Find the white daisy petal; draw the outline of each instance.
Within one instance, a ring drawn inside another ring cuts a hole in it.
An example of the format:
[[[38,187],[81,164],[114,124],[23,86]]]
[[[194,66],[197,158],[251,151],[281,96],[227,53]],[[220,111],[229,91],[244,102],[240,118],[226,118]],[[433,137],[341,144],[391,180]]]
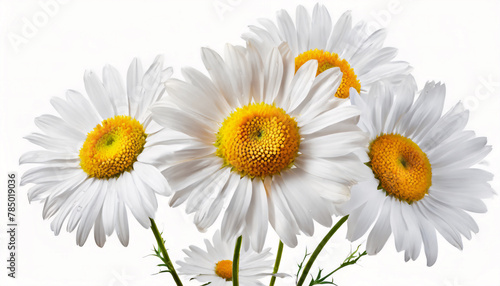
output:
[[[96,192],[90,202],[88,206],[82,210],[82,217],[79,224],[76,235],[76,241],[79,246],[83,246],[86,241],[94,223],[95,222],[100,211],[100,208],[93,207],[96,205],[101,205],[104,198],[105,192]],[[97,243],[104,243],[104,241],[100,241]],[[102,245],[97,244],[100,246]]]
[[[376,222],[368,237],[366,248],[367,253],[371,255],[377,254],[383,247],[387,241],[391,233],[391,226],[389,218],[391,210],[390,205],[390,200],[385,200],[380,213]]]
[[[306,152],[312,156],[319,157],[337,157],[345,155],[354,151],[360,148],[357,146],[364,146],[367,139],[366,135],[361,132],[351,131],[353,132],[345,132],[328,135],[316,138],[313,138],[308,141],[301,144],[301,151]]]
[[[52,186],[52,184],[48,183],[46,184],[39,184],[32,187],[28,190],[28,200],[31,201],[43,200],[48,196],[50,195],[50,191]]]
[[[284,198],[281,190],[275,180],[269,183],[270,179],[267,179],[265,183],[266,189],[269,195],[268,196],[269,218],[271,224],[282,240],[287,246],[291,247],[295,247],[297,244],[297,240],[296,236],[299,232],[298,226]]]
[[[337,21],[332,31],[325,48],[328,51],[339,51],[338,54],[341,55],[345,48],[348,43],[347,39],[351,30],[352,26],[352,18],[351,11],[345,11]],[[299,23],[296,24],[299,25]]]
[[[162,105],[156,105],[152,107],[153,115],[154,120],[161,125],[186,134],[199,139],[205,142],[213,142],[215,138],[214,137],[213,133],[210,133],[212,127],[204,121],[201,117],[191,114],[169,107]]]
[[[243,51],[229,44],[226,44],[225,49],[225,56],[227,60],[229,69],[231,69],[232,73],[237,75],[236,78],[238,86],[238,90],[240,90],[242,94],[236,94],[239,98],[239,102],[243,102],[250,97],[251,83],[244,79],[250,78],[252,73],[251,68],[246,62],[245,58],[246,56]],[[276,77],[280,78],[282,76],[278,73]],[[217,121],[223,120],[223,118],[217,118]],[[226,112],[221,112],[220,115]],[[281,62],[277,63],[281,65]],[[216,105],[220,105],[218,102]]]
[[[107,236],[109,236],[113,233],[115,226],[115,215],[117,211],[116,209],[118,204],[117,199],[116,180],[109,180],[110,184],[108,187],[106,195],[103,204],[102,210],[101,212],[103,228]]]
[[[384,196],[378,195],[374,196],[371,202],[367,203],[351,214],[349,218],[347,237],[352,241],[359,239],[369,228],[373,224],[374,220],[377,216],[384,201]]]
[[[140,59],[135,58],[131,63],[127,72],[127,93],[129,105],[129,112],[128,114],[134,117],[137,115],[138,111],[139,103],[138,98],[140,97],[142,90],[141,84],[143,75],[143,68]]]
[[[228,168],[223,172],[227,173],[228,177],[222,177],[220,181],[226,180],[225,184],[215,196],[208,198],[198,212],[197,211],[194,218],[194,222],[200,231],[204,231],[213,224],[221,212],[224,205],[225,198],[234,191],[238,184],[239,180],[239,176],[230,175]]]
[[[288,13],[284,10],[281,10],[277,12],[277,23],[281,34],[284,41],[288,42],[289,45],[291,50],[296,54],[298,50],[297,35],[293,21]]]
[[[401,82],[412,69],[406,62],[397,62],[393,60],[397,52],[395,48],[384,48],[383,43],[387,33],[383,28],[370,34],[366,33],[366,23],[361,22],[353,27],[352,18],[350,11],[344,12],[334,25],[329,12],[322,4],[316,4],[310,15],[303,6],[297,6],[296,13],[296,24],[291,18],[287,11],[281,10],[277,12],[276,25],[269,21],[259,20],[263,28],[251,26],[248,32],[244,33],[242,37],[259,48],[263,54],[285,42],[293,53],[289,60],[293,63],[301,65],[312,59],[320,61],[317,72],[321,73],[332,67],[340,67],[349,83],[342,86],[338,94],[333,93],[338,97],[345,98],[349,96],[349,87],[355,87],[358,92],[367,92],[375,82],[382,80],[397,83]]]
[[[62,200],[61,199],[58,201],[63,201],[65,203],[61,207],[51,223],[51,229],[55,235],[59,235],[60,231],[65,220],[69,214],[75,207],[78,208],[78,202],[82,195],[82,192],[79,192],[79,186],[84,181],[80,178],[74,178],[72,182],[65,186],[67,189]],[[52,195],[47,198],[46,203],[44,207],[44,215],[50,216],[51,214],[49,212],[55,213],[55,211],[51,211],[49,210],[53,200],[54,200],[53,195]],[[59,198],[56,197],[56,202]]]
[[[113,117],[115,115],[113,106],[108,93],[99,79],[95,73],[91,71],[87,71],[84,76],[85,88],[89,97],[91,101],[102,118],[104,119]]]
[[[127,246],[129,242],[129,230],[127,214],[125,206],[121,201],[118,201],[117,206],[115,210],[115,217],[114,215],[115,220],[116,232],[120,241],[121,242],[123,246]]]
[[[278,48],[282,58],[283,68],[283,76],[281,81],[281,85],[278,91],[277,97],[273,100],[276,106],[287,106],[289,98],[288,97],[290,86],[295,74],[295,66],[291,59],[293,58],[291,52],[287,43],[283,42]]]
[[[270,64],[265,66],[268,68],[264,71],[264,93],[265,97],[263,101],[268,104],[273,103],[279,91],[281,84],[281,80],[283,76],[283,64],[280,53],[277,48],[274,48],[268,56],[265,61]]]
[[[235,85],[235,81],[233,80],[233,76],[226,65],[221,57],[214,51],[210,49],[206,48],[202,48],[202,59],[214,83],[218,88],[220,92],[225,98],[231,107],[237,106],[237,97],[233,96],[238,94],[237,86]]]
[[[36,118],[35,122],[42,132],[28,135],[26,139],[48,150],[26,152],[19,160],[20,164],[34,163],[39,165],[26,170],[21,179],[21,185],[35,184],[28,192],[29,201],[39,200],[44,202],[42,218],[53,218],[50,226],[55,235],[59,234],[65,221],[67,231],[71,232],[77,228],[76,237],[77,244],[81,246],[85,243],[93,227],[95,243],[101,247],[106,243],[106,237],[116,232],[122,245],[127,246],[129,241],[129,231],[127,213],[127,207],[142,226],[148,228],[158,206],[156,194],[169,195],[172,191],[161,173],[169,164],[161,159],[172,158],[172,152],[177,148],[168,146],[166,142],[177,144],[185,143],[188,136],[174,132],[168,136],[153,127],[148,128],[150,121],[149,109],[164,93],[163,81],[170,77],[172,70],[163,68],[162,57],[157,57],[149,69],[144,74],[140,62],[136,59],[131,63],[127,76],[127,90],[118,71],[113,66],[104,66],[102,82],[93,71],[87,71],[84,76],[85,88],[88,94],[88,98],[75,91],[69,90],[66,94],[66,100],[54,98],[50,101],[60,116],[43,115]]]
[[[301,132],[304,134],[308,134],[313,133],[322,129],[326,127],[337,123],[356,116],[359,116],[361,112],[358,108],[351,106],[347,106],[343,108],[329,110],[321,114],[314,119],[311,124],[304,124],[301,128]]]
[[[318,66],[317,61],[310,61],[305,64],[298,70],[291,83],[291,92],[289,96],[290,100],[290,105],[285,107],[291,111],[295,110],[302,102],[306,97],[315,79],[315,74]]]
[[[106,239],[106,236],[102,220],[102,215],[103,214],[99,213],[95,221],[94,228],[94,238],[96,243],[99,247],[103,247],[105,243]]]
[[[332,90],[336,90],[341,83],[342,78],[342,74],[338,68],[331,68],[317,76],[314,80],[310,90],[307,96],[292,114],[296,115],[300,115],[299,119],[302,126],[306,124],[320,113],[324,111],[329,102],[335,105],[342,100],[335,98],[331,99]]]
[[[269,35],[274,43],[278,43],[281,42],[279,31],[278,27],[270,20],[265,18],[260,18],[256,20],[258,21],[258,23],[265,27],[266,31]]]
[[[435,230],[429,222],[425,219],[418,220],[419,224],[420,232],[422,236],[422,240],[424,245],[424,248],[427,259],[427,266],[432,266],[437,259],[438,251],[437,239]]]
[[[115,114],[116,115],[127,115],[129,111],[127,95],[123,83],[122,78],[117,69],[110,65],[106,65],[103,70],[103,82],[104,86],[110,95]]]
[[[27,170],[21,180],[20,186],[23,186],[30,183],[34,183],[38,184],[43,183],[53,183],[63,181],[69,178],[73,177],[79,173],[79,171],[77,168],[77,164],[66,164],[68,165],[56,166],[43,166],[37,167]]]
[[[252,245],[252,248],[256,250],[257,252],[261,252],[263,248],[267,232],[268,224],[268,208],[266,196],[266,191],[262,182],[252,184],[252,196],[246,217],[246,224],[248,228]]]
[[[174,192],[169,205],[176,207],[184,203],[186,212],[194,214],[194,220],[199,230],[204,231],[223,213],[221,225],[222,236],[226,240],[243,235],[245,246],[261,252],[266,236],[269,221],[283,242],[292,247],[297,245],[297,236],[301,231],[309,235],[314,233],[313,221],[326,226],[331,226],[334,205],[349,199],[349,187],[361,178],[369,174],[359,158],[353,154],[367,147],[367,137],[356,125],[360,112],[350,107],[340,111],[339,107],[347,100],[332,99],[343,78],[339,68],[332,68],[316,76],[318,67],[316,60],[307,62],[295,73],[292,52],[295,47],[289,43],[279,44],[270,49],[250,37],[246,48],[226,46],[226,60],[208,48],[203,50],[203,59],[212,81],[191,69],[187,73],[188,83],[174,82],[166,84],[176,86],[171,90],[175,98],[166,98],[152,108],[153,118],[159,124],[184,134],[185,138],[169,138],[162,135],[154,142],[164,142],[170,146],[171,154],[165,155],[168,165],[162,172]],[[296,39],[297,34],[288,13],[280,11],[279,30],[273,29],[265,37],[269,39],[285,30]],[[307,170],[300,167],[300,156],[306,156],[312,160],[321,160],[334,172],[344,172],[345,176],[321,170],[321,165]],[[190,103],[197,96],[210,103]],[[223,106],[226,101],[228,107],[205,111],[212,106]],[[324,19],[328,18],[326,10],[316,12]],[[313,188],[310,194],[303,193],[305,188]],[[265,26],[272,26],[271,22],[263,20]],[[225,201],[230,205],[222,212]],[[221,116],[217,122],[215,115]]]
[[[57,151],[74,152],[80,147],[70,144],[75,142],[74,141],[65,139],[55,138],[46,135],[37,133],[33,133],[24,137],[24,138],[32,143],[40,146],[44,148],[53,151]]]
[[[289,187],[289,185],[285,185],[284,179],[280,176],[275,179],[278,186],[282,190],[286,190],[291,193],[285,195],[284,197],[301,231],[310,236],[314,233],[314,225],[312,222],[312,218],[308,211],[307,207],[302,204],[303,203],[298,197],[302,190],[296,190],[291,183]]]
[[[138,172],[130,172],[136,189],[132,191],[137,191],[142,203],[142,205],[149,218],[154,218],[154,213],[158,206],[157,199],[153,189],[152,189],[139,177]]]
[[[194,69],[189,67],[182,68],[182,73],[184,77],[190,83],[194,86],[199,88],[203,90],[205,94],[209,94],[211,98],[215,98],[214,104],[221,114],[225,114],[231,110],[228,102],[223,95],[218,92],[215,86],[209,78],[200,72]]]
[[[188,256],[182,261],[177,261],[179,274],[184,275],[188,275],[202,283],[209,283],[212,285],[228,286],[232,285],[232,262],[235,240],[225,241],[221,236],[220,231],[216,231],[213,236],[212,241],[205,240],[206,251],[196,246],[192,246],[182,251]],[[245,251],[243,248],[240,252],[239,267],[239,275],[240,285],[253,285],[260,286],[264,285],[258,279],[271,275],[272,267],[272,260],[268,259],[271,255],[268,248],[263,250],[259,255],[251,251]]]
[[[212,158],[202,158],[195,160],[190,161],[186,161],[171,167],[162,172],[165,177],[166,177],[169,184],[173,189],[182,189],[187,187],[207,177],[212,173],[221,167],[217,164],[221,161],[216,158]],[[196,172],[200,172],[197,175]]]
[[[141,163],[139,162],[134,163],[134,168],[135,172],[139,178],[141,180],[147,184],[155,193],[166,195],[170,195],[171,191],[170,187],[167,182],[158,169],[150,165]]]
[[[163,68],[163,57],[159,54],[155,59],[142,78],[141,85],[141,95],[136,98],[130,98],[133,100],[137,100],[137,111],[134,117],[140,120],[144,121],[149,113],[149,107],[159,99],[161,98],[165,90],[162,82],[163,78],[162,74]]]
[[[298,4],[296,11],[297,34],[298,46],[298,51],[299,53],[303,52],[307,50],[309,45],[309,37],[311,26],[311,20],[309,15],[304,7]],[[268,31],[269,27],[264,26]]]
[[[72,232],[78,225],[82,217],[83,211],[87,206],[93,197],[99,187],[100,182],[96,181],[86,180],[79,186],[78,186],[74,192],[76,192],[76,195],[80,197],[80,199],[77,204],[71,206],[71,211],[70,215],[68,219],[67,226],[66,228],[68,232]],[[46,203],[44,206],[44,210],[49,208],[49,204]]]
[[[69,164],[76,163],[76,160],[78,160],[78,156],[76,154],[67,152],[58,152],[48,151],[42,150],[44,151],[31,151],[27,152],[20,157],[19,162],[20,164],[33,163],[67,163]]]
[[[252,98],[255,102],[259,102],[263,101],[264,91],[264,75],[262,72],[264,63],[263,62],[262,57],[259,53],[256,46],[251,42],[247,42],[247,48],[248,52],[247,54],[248,60],[251,66],[252,74],[251,79],[252,79],[250,84],[251,88],[250,92],[252,97],[249,97],[247,101],[242,101],[242,104],[246,104],[250,103]]]
[[[393,61],[385,64],[384,65],[380,65],[372,69],[368,72],[359,76],[359,81],[364,85],[370,85],[381,80],[389,80],[393,77],[400,75],[407,75],[412,69],[408,63],[400,61]]]
[[[480,229],[468,212],[486,212],[486,206],[482,199],[491,197],[495,193],[488,182],[494,178],[488,171],[470,168],[482,160],[491,150],[485,138],[475,136],[474,132],[463,131],[468,119],[468,113],[459,102],[442,117],[445,94],[444,85],[428,82],[413,104],[416,88],[414,77],[408,76],[402,80],[401,86],[393,87],[381,84],[373,86],[367,94],[359,95],[355,92],[351,93],[351,103],[362,109],[359,127],[371,135],[368,153],[369,160],[368,165],[372,172],[372,180],[353,186],[351,200],[339,208],[342,212],[351,214],[348,221],[348,238],[355,241],[368,231],[372,221],[381,209],[376,222],[368,237],[367,250],[368,254],[376,254],[382,249],[391,233],[393,233],[397,251],[404,251],[405,261],[418,258],[423,242],[428,266],[433,265],[437,258],[437,245],[436,230],[452,245],[459,249],[463,247],[462,237],[469,239]],[[381,40],[373,41],[373,45],[381,45]],[[319,168],[312,163],[310,168]]]
[[[100,121],[99,116],[92,105],[81,94],[77,92],[72,90],[68,90],[66,94],[67,101],[60,98],[52,98],[50,102],[52,105],[66,122],[72,126],[80,130],[87,131],[92,130]]]
[[[311,34],[309,40],[309,47],[317,47],[320,49],[325,49],[328,38],[332,30],[332,21],[329,14],[327,9],[322,5],[316,4],[313,11],[311,25]]]
[[[35,118],[35,124],[46,134],[53,137],[60,138],[73,141],[75,145],[85,140],[85,134],[69,125],[65,121],[58,117],[51,115],[43,115]]]
[[[252,193],[252,185],[250,180],[245,177],[243,177],[239,183],[235,191],[222,222],[221,230],[223,239],[227,240],[231,239],[240,235],[243,228],[246,215],[251,201]]]

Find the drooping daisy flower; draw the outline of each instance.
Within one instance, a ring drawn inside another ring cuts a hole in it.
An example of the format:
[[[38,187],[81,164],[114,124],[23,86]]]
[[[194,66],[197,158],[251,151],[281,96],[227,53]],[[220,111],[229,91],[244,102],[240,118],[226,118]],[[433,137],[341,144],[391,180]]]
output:
[[[183,73],[188,82],[170,80],[165,83],[169,98],[179,109],[169,107],[167,102],[155,104],[152,109],[154,120],[163,126],[189,135],[193,139],[181,141],[184,145],[174,155],[177,162],[163,172],[175,193],[170,202],[173,207],[185,203],[187,213],[195,212],[194,222],[201,231],[205,230],[215,221],[222,209],[226,200],[231,200],[222,220],[222,237],[226,240],[241,235],[249,236],[253,249],[262,250],[269,221],[285,244],[294,247],[297,243],[296,235],[301,231],[309,235],[314,233],[313,220],[330,227],[332,220],[332,202],[343,202],[349,198],[349,187],[370,171],[352,152],[366,148],[366,135],[356,126],[359,110],[351,106],[340,106],[345,100],[331,98],[328,93],[340,86],[341,74],[338,68],[329,70],[316,77],[317,61],[309,61],[294,74],[294,67],[285,60],[291,53],[285,43],[279,49],[272,49],[269,54],[260,55],[250,43],[248,49],[227,45],[225,62],[216,52],[209,49],[202,49],[202,59],[212,79],[191,68],[184,69]]]
[[[445,85],[428,82],[414,103],[416,86],[412,77],[408,77],[405,83],[393,90],[382,84],[372,87],[368,95],[359,95],[354,92],[351,96],[351,102],[362,109],[362,113],[359,126],[370,134],[370,143],[368,152],[369,164],[372,170],[372,179],[353,186],[351,200],[346,203],[346,210],[350,215],[348,221],[348,238],[353,241],[364,235],[375,221],[367,240],[367,254],[377,254],[383,247],[393,232],[397,251],[405,250],[405,260],[416,259],[419,255],[423,242],[428,267],[435,263],[438,255],[436,229],[449,243],[462,250],[462,235],[470,240],[471,232],[478,233],[478,226],[467,212],[485,212],[486,208],[481,199],[490,197],[494,192],[488,183],[492,178],[492,174],[472,166],[480,161],[491,151],[491,147],[486,145],[486,137],[476,137],[472,131],[463,131],[468,119],[468,111],[459,103],[441,117],[445,96]]]
[[[203,283],[210,282],[210,285],[218,286],[227,285],[232,285],[232,273],[234,245],[234,241],[225,241],[221,239],[220,231],[216,231],[212,239],[213,245],[209,240],[205,239],[206,251],[196,246],[190,246],[189,250],[185,249],[183,250],[187,257],[182,261],[177,261],[179,267],[179,273],[185,275],[194,275],[194,278]],[[270,248],[266,248],[261,253],[257,253],[251,250],[241,250],[239,261],[239,285],[245,286],[252,285],[263,285],[259,279],[270,275],[273,269],[273,261],[268,259],[271,255]]]
[[[36,124],[43,132],[30,134],[26,139],[46,149],[25,153],[20,159],[21,164],[32,163],[41,165],[27,170],[22,177],[21,185],[32,183],[37,184],[28,191],[29,201],[44,201],[43,219],[54,217],[51,223],[51,228],[57,236],[67,219],[67,231],[71,232],[78,226],[76,240],[78,245],[83,246],[93,226],[96,244],[102,247],[107,239],[115,230],[121,243],[126,246],[129,240],[127,208],[145,229],[150,226],[150,218],[154,218],[157,207],[156,193],[166,195],[170,193],[169,186],[160,172],[163,168],[158,159],[167,151],[159,145],[164,138],[164,134],[155,128],[148,107],[160,98],[165,91],[162,82],[172,75],[171,68],[163,70],[163,60],[159,56],[145,73],[141,64],[136,58],[130,65],[125,86],[118,71],[112,66],[105,66],[103,70],[103,82],[91,71],[85,73],[84,78],[85,85],[90,101],[80,93],[69,89],[66,95],[66,99],[54,98],[50,101],[60,116],[43,115],[35,119]]]
[[[296,10],[296,18],[295,25],[289,14],[285,10],[277,11],[277,25],[268,19],[259,19],[258,22],[264,27],[250,26],[251,32],[243,34],[243,38],[254,43],[259,49],[266,50],[272,47],[276,47],[286,41],[292,51],[293,60],[296,71],[309,60],[314,59],[318,61],[317,75],[333,67],[339,67],[343,75],[339,88],[331,94],[341,98],[348,98],[350,88],[354,88],[358,93],[368,91],[371,85],[380,80],[392,82],[398,82],[412,70],[407,62],[393,61],[397,53],[397,49],[383,46],[386,35],[384,28],[370,34],[366,33],[366,23],[362,22],[352,27],[352,19],[350,11],[345,12],[334,25],[327,9],[322,5],[316,4],[311,17],[303,6],[298,6]]]

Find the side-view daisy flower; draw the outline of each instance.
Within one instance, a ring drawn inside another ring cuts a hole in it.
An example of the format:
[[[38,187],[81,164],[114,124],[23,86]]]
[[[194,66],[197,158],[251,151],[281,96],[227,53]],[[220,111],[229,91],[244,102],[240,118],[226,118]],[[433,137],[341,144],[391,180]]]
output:
[[[297,243],[296,235],[301,231],[311,236],[314,231],[313,219],[326,227],[331,225],[333,203],[343,202],[349,198],[349,187],[365,175],[369,175],[369,170],[352,152],[366,148],[367,136],[356,126],[359,110],[354,107],[341,105],[346,100],[330,98],[329,91],[337,89],[341,81],[341,71],[337,68],[331,69],[316,77],[317,61],[309,61],[294,74],[294,67],[282,59],[291,56],[287,44],[262,55],[250,44],[247,49],[226,45],[225,60],[215,52],[207,48],[202,49],[202,58],[211,78],[189,67],[182,70],[187,82],[172,79],[166,82],[169,99],[179,108],[172,108],[166,100],[153,105],[153,119],[164,127],[189,135],[191,139],[183,141],[183,146],[174,155],[176,161],[163,172],[175,192],[170,203],[175,207],[185,202],[187,213],[195,212],[194,222],[201,231],[213,224],[223,208],[225,200],[230,200],[222,221],[222,237],[226,240],[241,235],[249,237],[253,248],[258,251],[263,249],[269,221],[285,244],[294,247]]]
[[[203,283],[210,282],[210,285],[218,286],[227,285],[233,285],[232,280],[232,276],[234,241],[226,241],[221,238],[220,231],[216,231],[211,242],[205,238],[206,251],[196,246],[190,246],[182,251],[188,256],[182,261],[177,261],[180,274],[194,276],[195,279]],[[265,285],[258,280],[264,277],[270,276],[273,269],[273,261],[268,259],[271,255],[269,247],[260,253],[256,253],[251,249],[241,251],[239,259],[239,269],[238,273],[239,281],[239,285],[249,285],[261,286]]]
[[[369,165],[372,170],[372,179],[352,187],[351,200],[345,205],[349,216],[347,238],[353,241],[365,234],[374,223],[367,240],[367,254],[376,254],[383,248],[391,233],[393,233],[397,251],[405,250],[405,261],[418,258],[423,243],[428,266],[433,265],[437,258],[438,250],[436,230],[453,246],[462,249],[462,236],[471,239],[471,232],[477,233],[479,228],[468,212],[486,213],[486,207],[482,200],[491,196],[495,193],[488,183],[494,176],[486,171],[471,167],[483,159],[491,150],[484,137],[476,137],[473,131],[463,131],[468,119],[468,111],[459,103],[441,117],[445,98],[445,86],[431,82],[427,83],[414,103],[416,86],[412,77],[408,77],[402,85],[393,89],[381,84],[372,87],[368,95],[359,95],[354,92],[351,96],[352,104],[361,108],[362,112],[359,126],[370,134],[370,143],[368,151]]]
[[[145,73],[140,62],[136,58],[129,67],[126,87],[119,73],[113,66],[104,66],[102,82],[94,72],[89,71],[84,74],[85,87],[90,101],[77,91],[69,90],[66,94],[66,99],[52,98],[51,103],[60,116],[42,115],[34,120],[43,133],[33,133],[25,138],[45,149],[25,153],[20,159],[21,164],[32,163],[41,165],[26,171],[22,176],[21,185],[36,184],[28,190],[29,201],[40,201],[44,202],[43,219],[54,217],[51,223],[51,228],[57,236],[67,219],[67,231],[71,232],[78,226],[76,237],[77,244],[83,246],[93,226],[95,242],[102,247],[108,237],[116,230],[119,240],[124,246],[128,245],[129,239],[127,208],[144,228],[148,228],[157,208],[156,194],[170,195],[170,188],[161,173],[162,167],[156,158],[161,157],[164,151],[158,144],[162,136],[151,122],[151,116],[148,107],[162,97],[164,90],[163,82],[172,74],[171,68],[163,70],[163,59],[159,56]]]
[[[358,93],[368,91],[371,85],[380,80],[385,80],[391,82],[398,82],[412,70],[409,64],[401,61],[391,61],[396,57],[397,49],[383,46],[386,35],[385,29],[380,29],[370,34],[366,32],[367,28],[366,23],[360,22],[353,27],[352,22],[351,12],[347,11],[334,24],[327,9],[322,5],[316,4],[311,16],[303,6],[297,6],[295,24],[286,10],[278,11],[276,24],[270,20],[264,18],[257,20],[263,27],[249,26],[250,31],[241,36],[248,41],[252,41],[259,49],[267,50],[272,47],[276,47],[286,41],[292,51],[293,60],[296,71],[309,60],[314,59],[318,61],[317,75],[332,67],[338,67],[343,74],[340,86],[332,95],[341,98],[348,98],[350,88],[354,88]]]

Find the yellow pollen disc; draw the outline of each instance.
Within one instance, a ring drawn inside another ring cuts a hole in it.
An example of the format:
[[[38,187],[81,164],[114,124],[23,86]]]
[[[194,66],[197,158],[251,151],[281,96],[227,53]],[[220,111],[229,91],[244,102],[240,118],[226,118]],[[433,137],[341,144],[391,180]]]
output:
[[[284,110],[273,105],[262,103],[257,104],[250,104],[237,109],[233,112],[224,121],[217,135],[217,140],[215,144],[217,148],[216,155],[224,159],[224,164],[231,167],[233,171],[236,171],[242,175],[247,175],[253,178],[271,176],[291,167],[298,152],[300,141],[299,129],[294,118],[290,117]]]
[[[91,177],[102,179],[106,179],[118,176],[124,172],[132,169],[133,164],[137,159],[137,157],[143,150],[147,135],[142,125],[136,120],[128,116],[115,116],[115,117],[104,120],[93,129],[88,135],[79,154],[81,168]]]
[[[370,165],[376,177],[380,182],[380,186],[386,193],[410,204],[423,198],[427,194],[432,182],[432,172],[430,163],[425,153],[410,139],[398,134],[382,134],[372,141],[369,148]]]
[[[304,52],[295,58],[295,72],[297,72],[300,67],[308,61],[314,59],[318,61],[318,67],[316,76],[328,69],[335,67],[339,67],[343,75],[341,83],[335,94],[336,97],[341,98],[345,98],[349,97],[349,89],[352,87],[356,89],[359,94],[361,86],[354,71],[346,60],[340,59],[336,53],[332,53],[325,51],[316,49]]]
[[[218,262],[215,267],[215,273],[220,277],[226,280],[227,281],[232,281],[232,261],[230,260],[222,260]]]

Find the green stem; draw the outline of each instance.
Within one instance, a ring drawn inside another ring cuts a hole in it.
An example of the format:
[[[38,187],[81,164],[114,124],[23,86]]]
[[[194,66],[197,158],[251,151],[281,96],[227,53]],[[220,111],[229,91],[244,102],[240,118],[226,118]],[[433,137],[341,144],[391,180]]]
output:
[[[298,281],[297,286],[301,286],[304,282],[307,277],[309,271],[317,257],[324,247],[329,240],[347,219],[349,215],[346,215],[339,220],[327,234],[319,244],[309,259]]]
[[[239,279],[238,275],[239,267],[239,259],[241,246],[242,240],[242,236],[239,236],[236,242],[235,247],[233,259],[232,268],[232,278],[233,286],[239,286]]]
[[[283,248],[283,244],[281,240],[280,240],[277,254],[273,271],[273,274],[276,274],[278,271],[282,255]],[[271,278],[270,284],[268,285],[273,286],[274,286],[276,278],[277,277],[273,276]]]
[[[357,252],[359,248],[359,246],[358,245],[358,249],[349,257],[337,268],[331,272],[327,275],[323,277],[322,276],[322,280],[325,280],[339,270],[347,266],[355,264],[360,258],[366,255],[367,255],[367,253],[366,251],[362,252],[364,253],[358,254],[358,257],[352,260],[350,260],[353,254]]]
[[[165,263],[177,286],[182,286],[182,283],[178,275],[175,270],[173,265],[168,255],[167,251],[165,247],[164,241],[158,229],[154,220],[150,218],[151,226],[151,228],[157,241],[159,248],[162,253],[164,260]]]

